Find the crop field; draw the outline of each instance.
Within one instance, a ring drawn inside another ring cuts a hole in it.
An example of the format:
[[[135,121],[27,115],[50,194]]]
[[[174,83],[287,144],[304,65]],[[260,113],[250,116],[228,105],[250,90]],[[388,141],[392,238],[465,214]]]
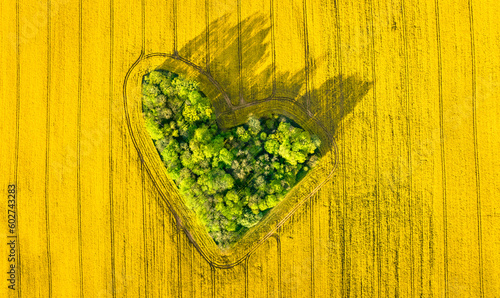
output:
[[[435,297],[500,297],[500,2],[493,0],[106,0],[7,0],[0,3],[0,177],[3,199],[0,205],[0,233],[3,243],[0,247],[0,297]],[[206,79],[201,89],[213,102],[220,124],[230,127],[244,123],[249,113],[283,112],[323,138],[331,138],[316,171],[295,187],[293,197],[279,204],[233,253],[220,253],[214,243],[191,220],[176,190],[159,174],[164,172],[150,139],[145,139],[137,108],[135,72],[162,66],[175,67],[181,62]]]

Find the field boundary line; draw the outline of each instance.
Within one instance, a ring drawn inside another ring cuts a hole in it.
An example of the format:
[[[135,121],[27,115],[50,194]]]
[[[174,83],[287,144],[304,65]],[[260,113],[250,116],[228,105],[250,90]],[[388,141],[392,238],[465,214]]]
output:
[[[435,0],[436,35],[437,40],[438,60],[438,74],[439,96],[440,134],[440,151],[441,157],[442,179],[443,211],[443,222],[444,244],[444,275],[445,297],[448,297],[448,258],[447,227],[447,214],[446,169],[446,161],[444,137],[444,115],[443,98],[442,75],[442,64],[441,41],[441,33],[439,13],[439,0]]]
[[[409,213],[410,235],[410,256],[411,264],[410,268],[411,290],[411,296],[415,297],[414,274],[414,262],[413,235],[414,229],[413,214],[413,202],[412,198],[413,194],[413,184],[412,151],[412,146],[411,137],[412,133],[410,117],[410,102],[409,77],[408,54],[408,48],[407,25],[405,0],[402,0],[401,10],[402,10],[403,33],[404,51],[405,77],[405,82],[404,86],[405,92],[406,117],[407,123],[407,138],[408,152],[407,156],[408,162],[408,196],[409,194],[408,203],[409,207],[408,211]]]
[[[14,173],[14,183],[18,188],[18,171],[19,165],[20,123],[20,113],[21,81],[21,73],[20,48],[20,5],[19,0],[17,0],[16,3],[16,129],[15,150]],[[21,248],[20,241],[18,239],[17,243],[17,254],[18,258],[17,263],[18,268],[21,268]],[[18,270],[18,276],[17,274],[18,282],[18,297],[21,297],[21,280],[22,270]],[[16,225],[17,239],[19,238],[19,225]],[[18,216],[18,203],[15,206],[15,212]]]
[[[238,44],[238,61],[239,75],[238,81],[239,87],[239,92],[238,105],[239,105],[246,102],[245,101],[243,97],[243,64],[242,59],[243,61],[242,54],[242,38],[241,34],[242,30],[241,25],[241,0],[237,0],[237,14],[238,32],[238,36],[237,40]]]
[[[114,65],[114,16],[114,0],[110,0],[110,58],[109,89],[109,138],[109,185],[110,207],[110,230],[111,252],[111,280],[112,296],[116,298],[116,281],[115,240],[114,217],[114,208],[113,189],[114,185],[113,164],[113,107],[114,94],[113,77],[114,73],[113,69]]]
[[[209,1],[211,0],[205,0],[205,12],[206,32],[206,72],[210,74],[210,68],[209,70],[210,60],[210,53],[209,49],[210,43],[210,36],[209,32],[210,28],[210,24]]]
[[[346,284],[351,282],[347,278],[347,255],[348,253],[346,247],[346,226],[345,219],[347,212],[347,191],[346,180],[345,157],[345,142],[342,143],[342,149],[339,158],[341,159],[342,195],[342,208],[343,212],[342,217],[342,238],[341,242],[342,248],[341,262],[342,272],[342,280],[341,293],[342,297],[349,296],[350,286]],[[340,18],[340,5],[336,0],[334,7],[335,7],[336,27],[336,57],[339,70],[342,74],[342,52]],[[344,93],[342,79],[340,81],[340,101],[341,115],[344,111]],[[343,126],[340,126],[340,134],[345,141],[345,132]]]
[[[276,53],[275,32],[275,15],[274,0],[270,0],[270,9],[271,31],[271,36],[272,58],[272,69],[273,67],[272,74],[273,76],[272,81],[273,79],[272,86],[272,93],[271,97],[274,97],[276,94]]]
[[[468,0],[469,10],[470,31],[471,47],[472,76],[472,97],[473,119],[474,154],[475,170],[475,175],[477,207],[478,242],[479,275],[480,291],[480,296],[484,298],[483,269],[483,259],[482,236],[482,214],[481,205],[480,182],[479,153],[477,133],[477,103],[476,68],[475,45],[474,23],[473,12],[473,5],[472,0]]]
[[[173,46],[174,47],[173,52],[174,55],[178,55],[178,38],[177,33],[178,35],[177,28],[178,21],[177,19],[178,15],[177,6],[177,0],[173,0],[172,2],[173,8],[173,19],[172,17],[174,35]],[[206,0],[207,2],[209,1],[207,0]]]
[[[373,108],[374,128],[375,150],[375,175],[376,181],[375,202],[376,200],[375,209],[376,226],[375,241],[375,249],[374,253],[376,254],[377,262],[377,293],[378,297],[381,297],[381,271],[382,273],[380,255],[380,236],[381,232],[380,221],[380,183],[379,160],[379,152],[378,129],[377,95],[376,88],[377,88],[376,75],[376,69],[375,48],[374,23],[373,0],[370,3],[370,10],[371,18],[370,16],[371,37],[372,35],[371,42],[372,45],[371,50],[372,65],[373,93]]]
[[[79,26],[78,43],[79,43],[78,50],[78,58],[79,62],[78,69],[78,97],[77,120],[77,167],[76,165],[77,173],[77,205],[78,227],[78,244],[79,266],[79,273],[80,297],[84,297],[83,266],[83,251],[82,226],[81,183],[81,118],[82,96],[83,65],[82,61],[83,59],[83,1],[79,0],[78,9]]]
[[[141,173],[141,196],[143,216],[143,224],[142,222],[143,228],[142,230],[143,234],[143,240],[145,260],[144,264],[145,286],[144,288],[145,292],[145,296],[148,297],[148,289],[149,285],[148,281],[149,269],[148,250],[147,246],[146,221],[146,201],[145,197],[146,189],[146,180],[144,168],[144,162],[141,161],[140,167]]]
[[[306,98],[305,107],[307,112],[309,116],[311,116],[310,105],[310,65],[309,61],[310,57],[310,49],[308,32],[307,11],[307,0],[303,0],[303,8],[304,40],[305,62],[304,67],[305,73],[306,93],[305,100]]]
[[[51,21],[51,0],[47,0],[47,72],[46,101],[47,99],[46,108],[46,153],[45,176],[45,203],[46,227],[45,225],[47,236],[47,248],[48,270],[49,274],[48,278],[49,288],[49,297],[52,297],[52,268],[51,259],[50,238],[51,232],[50,234],[49,201],[49,166],[50,134],[50,100],[51,94],[50,90],[51,80]]]

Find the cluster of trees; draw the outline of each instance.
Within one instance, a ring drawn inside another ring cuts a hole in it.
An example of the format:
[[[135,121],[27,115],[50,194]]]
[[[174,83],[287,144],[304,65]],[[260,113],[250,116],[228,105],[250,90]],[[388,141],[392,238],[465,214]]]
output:
[[[242,232],[258,223],[262,218],[265,212],[279,203],[304,174],[318,162],[317,150],[321,143],[319,138],[300,128],[284,116],[272,115],[258,119],[251,116],[246,124],[224,131],[218,128],[210,101],[200,90],[197,82],[184,79],[173,73],[162,71],[153,71],[143,77],[143,109],[147,129],[166,167],[168,174],[177,185],[189,208],[195,212],[210,234],[219,246],[225,247],[233,243]]]

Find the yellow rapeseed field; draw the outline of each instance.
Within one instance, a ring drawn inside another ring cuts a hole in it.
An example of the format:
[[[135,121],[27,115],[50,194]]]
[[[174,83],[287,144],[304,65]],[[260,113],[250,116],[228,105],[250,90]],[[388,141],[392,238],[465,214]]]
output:
[[[0,205],[0,271],[0,297],[471,297],[500,297],[500,2],[493,0],[142,0],[46,0],[4,0],[0,5],[0,177],[3,200]],[[212,76],[236,106],[265,99],[292,100],[318,119],[336,142],[329,153],[333,158],[322,159],[325,169],[335,169],[333,177],[294,211],[272,234],[234,264],[225,266],[205,258],[169,209],[169,197],[163,197],[130,131],[124,100],[127,72],[153,54],[181,57]]]

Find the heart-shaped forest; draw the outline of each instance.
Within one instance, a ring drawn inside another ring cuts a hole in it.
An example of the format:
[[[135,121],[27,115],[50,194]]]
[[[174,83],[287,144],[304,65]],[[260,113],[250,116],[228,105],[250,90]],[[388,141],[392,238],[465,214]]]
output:
[[[147,130],[153,141],[170,178],[175,182],[189,209],[195,212],[198,219],[220,248],[225,248],[232,244],[251,227],[257,224],[269,210],[283,200],[286,195],[319,161],[320,138],[303,129],[296,123],[283,115],[272,114],[259,118],[250,115],[245,124],[223,130],[217,125],[215,113],[210,101],[200,89],[196,81],[185,79],[177,74],[162,70],[155,70],[143,76],[142,89],[143,100],[142,105]]]

